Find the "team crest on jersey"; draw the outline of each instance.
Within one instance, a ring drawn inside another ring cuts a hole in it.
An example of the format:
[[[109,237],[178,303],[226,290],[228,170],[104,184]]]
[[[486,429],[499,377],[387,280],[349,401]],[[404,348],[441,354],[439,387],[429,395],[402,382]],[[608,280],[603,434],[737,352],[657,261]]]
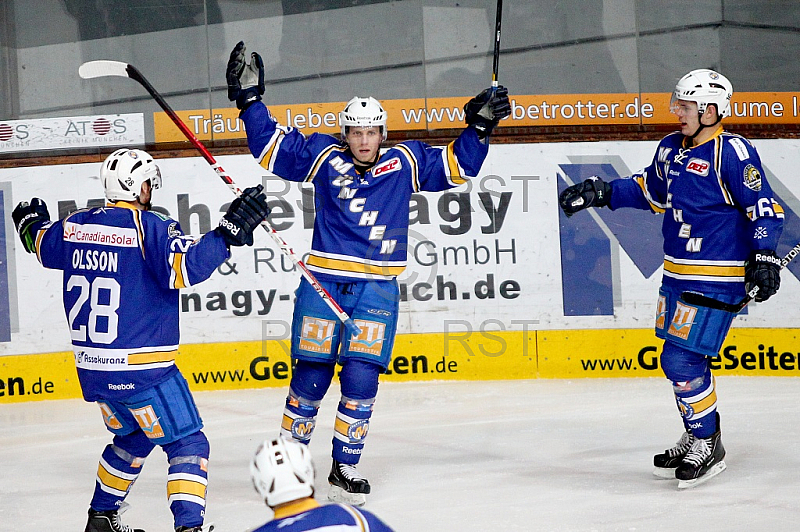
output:
[[[749,189],[756,191],[760,191],[762,186],[762,179],[761,174],[757,168],[750,164],[748,164],[744,170],[744,185]]]
[[[697,312],[697,308],[692,306],[687,305],[679,301],[677,304],[675,312],[668,331],[669,335],[686,340],[688,339]]]
[[[99,407],[100,407],[104,422],[109,429],[116,430],[120,429],[123,427],[112,410],[106,403],[98,402]]]
[[[664,330],[665,326],[665,321],[667,310],[666,297],[663,295],[659,295],[657,306],[656,319],[655,328]]]
[[[395,157],[374,167],[372,173],[374,177],[378,177],[379,175],[386,174],[400,170],[402,167],[402,165],[399,157]]]
[[[300,337],[299,348],[302,350],[319,353],[330,353],[332,349],[335,326],[335,322],[328,320],[308,316],[304,317]]]
[[[359,327],[360,331],[359,335],[351,339],[350,347],[350,351],[362,353],[375,356],[380,356],[383,346],[385,331],[385,323],[364,320],[355,320],[356,325]]]
[[[160,424],[159,420],[151,404],[143,407],[130,410],[142,430],[149,439],[156,439],[164,437],[164,431]]]
[[[709,174],[710,164],[709,162],[701,159],[693,158],[688,161],[686,166],[686,170],[701,176],[706,176]]]

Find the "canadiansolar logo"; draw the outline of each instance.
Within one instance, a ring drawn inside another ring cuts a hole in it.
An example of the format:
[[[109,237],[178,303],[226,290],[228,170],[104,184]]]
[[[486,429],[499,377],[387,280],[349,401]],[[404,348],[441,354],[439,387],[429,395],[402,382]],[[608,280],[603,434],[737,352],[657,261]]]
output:
[[[63,236],[63,240],[78,243],[96,244],[121,247],[137,247],[137,237],[136,230],[132,228],[123,228],[113,227],[95,224],[77,224],[68,222],[64,224]]]

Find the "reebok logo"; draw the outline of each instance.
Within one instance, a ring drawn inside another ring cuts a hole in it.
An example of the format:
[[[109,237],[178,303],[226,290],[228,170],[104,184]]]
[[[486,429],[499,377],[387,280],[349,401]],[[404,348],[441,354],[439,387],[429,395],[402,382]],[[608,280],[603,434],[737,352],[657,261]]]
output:
[[[240,228],[225,218],[221,218],[219,225],[230,231],[231,235],[237,236],[240,230]]]
[[[782,260],[777,257],[768,254],[756,253],[755,256],[755,262],[766,262],[774,264],[782,267]]]

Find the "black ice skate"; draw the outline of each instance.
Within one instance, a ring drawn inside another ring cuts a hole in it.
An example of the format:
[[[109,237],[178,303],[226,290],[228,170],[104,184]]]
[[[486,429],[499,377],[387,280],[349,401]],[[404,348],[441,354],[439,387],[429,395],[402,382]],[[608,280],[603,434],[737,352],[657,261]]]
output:
[[[146,532],[141,529],[134,529],[122,523],[120,515],[127,509],[128,505],[123,503],[119,510],[114,510],[98,512],[90,508],[88,512],[88,521],[84,532]]]
[[[678,489],[693,487],[709,480],[726,469],[726,465],[724,461],[725,451],[721,441],[721,434],[718,427],[718,431],[708,438],[696,438],[690,449],[675,472],[675,477],[679,480]]]
[[[675,473],[676,469],[682,462],[695,440],[694,436],[688,432],[684,432],[680,439],[672,448],[666,449],[663,453],[655,455],[653,459],[655,468],[653,473],[657,478],[664,479],[675,479]]]
[[[212,524],[202,526],[190,527],[181,526],[175,528],[175,532],[212,532],[216,527]]]
[[[370,485],[368,481],[359,474],[354,464],[345,464],[334,460],[328,480],[331,486],[328,495],[329,500],[357,506],[363,506],[366,501],[366,494],[370,493]]]

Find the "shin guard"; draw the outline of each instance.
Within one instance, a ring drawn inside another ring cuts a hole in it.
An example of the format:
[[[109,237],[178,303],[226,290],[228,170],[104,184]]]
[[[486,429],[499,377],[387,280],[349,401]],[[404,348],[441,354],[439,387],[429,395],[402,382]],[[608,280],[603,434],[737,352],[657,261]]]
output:
[[[197,527],[203,524],[206,502],[206,496],[208,469],[209,442],[201,430],[195,433],[163,447],[168,459],[169,464],[167,486],[167,493],[169,505],[174,517],[174,524],[176,529],[182,526],[189,528]]]
[[[140,474],[146,458],[154,447],[142,431],[138,430],[130,434],[114,437],[113,442],[105,447],[100,459],[97,474],[94,494],[90,505],[93,510],[102,511],[117,510]]]
[[[334,429],[333,448],[333,459],[339,462],[347,464],[358,464],[368,432],[370,419],[372,414],[375,398],[364,400],[351,399],[343,395],[338,406]]]
[[[286,401],[281,428],[281,435],[288,439],[290,438],[307,445],[310,441],[316,424],[316,419],[321,401],[305,399],[301,397],[290,387]]]

